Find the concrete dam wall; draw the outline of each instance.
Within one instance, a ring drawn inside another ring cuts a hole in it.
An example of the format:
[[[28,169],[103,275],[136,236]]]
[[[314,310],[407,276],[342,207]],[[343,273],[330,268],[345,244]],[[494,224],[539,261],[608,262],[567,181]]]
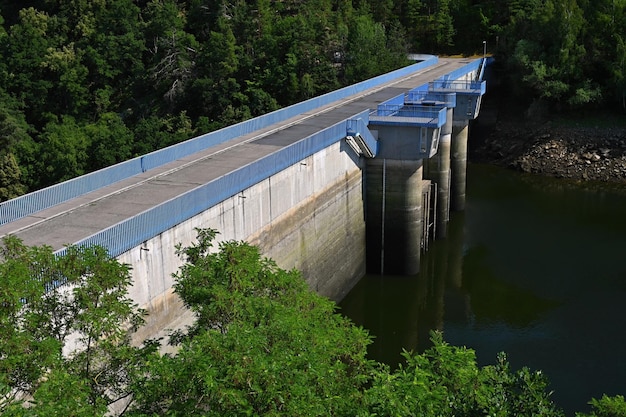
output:
[[[172,271],[176,271],[182,263],[175,253],[174,246],[179,243],[186,246],[195,241],[196,233],[195,228],[212,228],[218,231],[217,241],[238,240],[246,241],[259,247],[262,254],[275,260],[280,268],[300,270],[312,289],[334,300],[340,300],[365,273],[365,224],[363,175],[358,159],[342,141],[336,143],[306,158],[196,216],[146,241],[142,245],[122,254],[117,259],[132,266],[135,279],[130,295],[140,306],[148,311],[147,324],[136,337],[140,338],[151,337],[163,330],[191,323],[192,317],[172,289],[173,282]]]
[[[147,323],[135,340],[161,336],[194,320],[173,291],[174,276],[182,264],[175,252],[176,245],[188,246],[196,240],[196,229],[211,228],[218,231],[217,241],[243,240],[259,247],[262,254],[275,260],[280,268],[299,270],[311,288],[320,294],[336,301],[341,299],[367,271],[382,272],[409,274],[419,272],[420,254],[426,249],[432,232],[444,237],[449,209],[463,209],[468,120],[476,118],[485,83],[480,81],[485,61],[468,59],[440,59],[431,56],[427,60],[374,78],[172,146],[0,204],[0,237],[13,234],[27,245],[48,245],[61,255],[66,245],[100,245],[133,270],[134,284],[129,293],[133,300],[148,312]]]

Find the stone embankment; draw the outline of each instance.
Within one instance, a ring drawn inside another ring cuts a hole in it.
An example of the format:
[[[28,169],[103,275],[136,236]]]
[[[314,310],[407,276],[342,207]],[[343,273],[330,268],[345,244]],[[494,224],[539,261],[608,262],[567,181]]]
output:
[[[552,126],[548,123],[534,128],[518,123],[499,123],[484,135],[472,153],[475,161],[492,163],[526,172],[581,181],[597,181],[626,184],[626,127],[601,127],[591,128]]]

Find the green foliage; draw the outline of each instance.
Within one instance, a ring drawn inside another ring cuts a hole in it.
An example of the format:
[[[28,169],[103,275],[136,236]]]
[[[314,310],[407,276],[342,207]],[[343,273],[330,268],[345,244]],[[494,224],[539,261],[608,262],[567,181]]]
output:
[[[132,156],[132,147],[134,140],[133,134],[123,122],[123,120],[116,113],[103,113],[97,122],[88,124],[85,128],[85,132],[90,142],[87,152],[89,159],[89,170],[94,170],[106,167],[128,159]]]
[[[197,242],[185,248],[178,246],[177,251],[185,263],[176,276],[176,291],[197,316],[197,322],[185,332],[174,334],[173,341],[181,345],[177,355],[162,357],[151,377],[141,386],[138,415],[299,415],[473,416],[478,415],[557,417],[563,415],[550,400],[546,381],[542,374],[525,369],[513,372],[502,354],[495,366],[477,367],[474,351],[448,345],[439,331],[432,334],[433,347],[421,354],[404,352],[406,363],[392,373],[387,366],[366,360],[366,352],[370,339],[364,330],[356,327],[336,313],[333,304],[310,291],[297,272],[280,270],[271,260],[263,259],[256,248],[242,242],[222,242],[215,248],[216,230],[199,229]]]
[[[251,1],[100,0],[42,1],[0,2],[0,91],[14,123],[25,136],[14,130],[12,152],[21,172],[21,184],[31,191],[111,163],[184,140],[199,131],[205,133],[406,65],[406,52],[482,54],[483,42],[505,67],[522,99],[544,101],[561,110],[615,103],[626,109],[626,46],[626,3],[621,0],[505,0],[459,0],[343,1],[313,0],[304,2],[259,0]],[[185,135],[170,132],[169,124],[184,113],[192,126]],[[58,133],[67,134],[67,145],[60,144]],[[6,195],[23,192],[19,186]]]
[[[25,193],[26,189],[24,182],[24,177],[15,154],[19,143],[31,140],[29,133],[29,128],[24,119],[17,102],[0,89],[0,98],[1,102],[0,111],[0,202],[16,197]]]
[[[375,415],[402,416],[474,416],[478,415],[499,416],[541,416],[558,417],[564,415],[549,399],[550,394],[547,390],[547,381],[541,372],[533,372],[526,368],[514,372],[510,368],[503,353],[499,355],[496,365],[481,368],[477,366],[474,351],[461,347],[453,347],[444,342],[442,332],[432,332],[431,339],[433,346],[420,355],[404,352],[406,363],[391,374],[384,372],[377,376],[367,394],[369,404]]]
[[[588,414],[584,413],[576,413],[576,417],[626,417],[626,402],[623,395],[617,395],[613,397],[603,395],[601,399],[592,399],[589,403],[592,407],[592,412]]]
[[[346,61],[345,76],[348,83],[353,83],[359,80],[370,78],[390,70],[388,63],[391,58],[393,51],[387,50],[387,38],[384,27],[379,23],[374,22],[371,16],[364,14],[354,18],[348,34],[347,53]]]
[[[25,2],[20,6],[10,2],[0,2],[7,23],[0,28],[0,89],[5,91],[27,126],[30,137],[16,143],[13,152],[24,177],[23,183],[31,191],[124,159],[187,139],[189,135],[170,134],[167,126],[182,113],[189,118],[191,126],[200,126],[201,131],[214,130],[341,87],[343,83],[353,82],[406,64],[402,27],[393,22],[399,8],[389,1],[354,10],[349,2],[334,3],[326,0],[303,2],[230,2],[186,1],[78,0],[58,2],[43,0]],[[361,19],[359,34],[349,46],[348,27],[354,19]],[[374,34],[368,34],[367,25],[374,25]],[[370,9],[380,18],[377,22],[369,13]],[[367,43],[357,46],[361,34]],[[348,60],[348,55],[358,55],[358,60]],[[137,134],[147,132],[145,139]]]
[[[0,202],[14,198],[24,194],[25,188],[21,180],[21,172],[13,153],[4,152],[0,151]]]
[[[92,117],[102,112],[127,113],[131,107],[136,113],[142,100],[136,95],[141,93],[140,87],[146,73],[146,53],[148,40],[144,36],[144,24],[142,20],[141,9],[131,0],[122,0],[108,1],[98,0],[96,1],[84,1],[93,11],[93,15],[88,21],[89,25],[85,36],[79,36],[75,41],[77,47],[84,51],[83,63],[88,68],[89,74],[88,79],[92,104],[91,111],[84,116]],[[96,107],[98,94],[107,91],[108,106],[100,109]],[[75,7],[73,1],[67,3],[69,8]]]
[[[3,336],[0,340],[0,387],[8,387],[0,404],[3,405],[17,398],[21,392],[31,393],[46,369],[58,364],[60,347],[56,339],[52,336],[42,337],[37,327],[33,328],[31,316],[22,311],[24,300],[41,300],[44,293],[42,282],[36,278],[38,273],[36,265],[40,265],[42,270],[46,271],[54,261],[50,250],[45,248],[25,248],[17,238],[4,238],[4,247],[1,248],[0,257],[3,261],[0,265],[0,331]]]
[[[87,171],[89,140],[83,127],[78,124],[74,118],[68,116],[63,118],[60,122],[51,122],[46,125],[41,136],[41,153],[39,157],[39,162],[41,165],[41,170],[40,174],[46,178],[41,185],[47,186],[85,174]]]
[[[504,353],[499,353],[495,365],[484,367],[481,371],[481,383],[483,387],[477,399],[481,408],[489,412],[489,415],[514,416],[563,416],[562,411],[556,407],[550,398],[551,392],[547,390],[549,382],[541,371],[532,371],[525,367],[516,371],[511,370]]]
[[[0,342],[0,412],[9,415],[49,415],[104,416],[110,405],[130,395],[130,386],[143,374],[147,359],[153,355],[156,345],[147,342],[143,348],[130,346],[130,331],[143,323],[143,314],[128,296],[128,288],[131,282],[129,268],[110,258],[103,248],[68,247],[64,256],[55,256],[49,247],[25,247],[16,237],[4,237],[0,255],[0,329],[3,336]]]
[[[584,27],[585,23],[582,10],[574,0],[553,0],[544,2],[531,10],[525,8],[517,11],[508,36],[518,38],[509,63],[526,84],[532,89],[534,96],[555,101],[570,101],[570,104],[586,104],[585,100],[597,98],[592,91],[588,93],[582,91],[591,87],[582,76],[581,70],[586,54],[583,42]]]
[[[610,1],[590,2],[582,0],[553,0],[547,1],[525,0],[506,1],[510,17],[498,25],[501,29],[496,32],[499,59],[505,64],[511,83],[522,83],[525,98],[532,100],[543,99],[558,110],[569,110],[595,106],[616,100],[624,106],[623,63],[623,54],[620,48],[623,33],[626,29],[625,6],[623,1]],[[495,17],[495,7],[486,18]]]
[[[138,122],[132,135],[135,139],[132,145],[132,155],[135,156],[143,154],[165,147],[192,137],[195,133],[190,119],[184,111],[176,115],[171,115],[166,118],[160,118],[153,116],[146,119],[142,119]]]
[[[311,291],[296,271],[282,271],[270,260],[261,258],[258,249],[242,242],[222,242],[217,252],[211,251],[216,233],[212,230],[199,230],[199,241],[187,248],[178,247],[178,253],[186,262],[176,275],[176,291],[197,316],[197,322],[187,333],[176,335],[175,340],[182,344],[176,356],[162,358],[152,379],[143,386],[140,411],[148,415],[284,415],[303,416],[329,414],[344,415],[358,413],[362,389],[375,365],[364,357],[370,339],[365,331],[352,325],[347,319],[335,313],[335,304]]]
[[[15,97],[18,102],[28,103],[29,107],[25,109],[26,119],[40,128],[48,119],[49,104],[47,100],[48,92],[53,86],[53,81],[48,76],[42,64],[43,58],[48,54],[48,49],[54,47],[54,31],[56,19],[31,7],[20,10],[19,15],[19,23],[9,28],[9,35],[6,42],[3,46],[3,56],[7,66],[7,76],[5,88],[7,92]]]
[[[184,29],[185,21],[175,2],[171,1],[152,1],[148,5],[146,14],[149,22],[147,30],[148,50],[151,56],[149,67],[149,76],[158,95],[164,99],[170,109],[174,108],[175,104],[182,96],[187,86],[194,78],[196,68],[196,57],[198,53],[199,45],[192,34],[186,33]]]

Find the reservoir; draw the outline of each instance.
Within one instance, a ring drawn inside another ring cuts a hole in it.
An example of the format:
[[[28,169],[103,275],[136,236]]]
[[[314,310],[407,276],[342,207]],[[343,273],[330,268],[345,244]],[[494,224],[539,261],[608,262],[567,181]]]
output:
[[[340,304],[341,312],[366,329],[375,337],[369,352],[371,358],[395,366],[400,362],[402,349],[422,351],[429,346],[429,330],[440,329],[448,343],[475,349],[479,365],[495,364],[497,352],[505,352],[514,370],[525,366],[545,373],[551,382],[552,398],[571,417],[575,411],[589,411],[588,401],[603,395],[626,395],[626,185],[612,186],[581,184],[519,173],[492,166],[469,164],[467,179],[467,203],[465,212],[452,214],[447,238],[431,242],[429,251],[423,255],[420,274],[413,276],[393,276],[365,275]]]

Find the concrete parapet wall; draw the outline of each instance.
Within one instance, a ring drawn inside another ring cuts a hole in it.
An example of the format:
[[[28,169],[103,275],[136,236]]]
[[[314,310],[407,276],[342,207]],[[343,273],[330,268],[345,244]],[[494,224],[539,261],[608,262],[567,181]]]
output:
[[[176,255],[174,247],[179,243],[186,247],[196,239],[196,228],[213,228],[219,231],[218,241],[233,240],[244,240],[259,247],[263,255],[274,259],[282,269],[299,269],[313,290],[334,300],[340,300],[365,273],[365,222],[362,172],[358,162],[342,142],[338,142],[230,198],[119,256],[120,261],[131,265],[136,280],[130,291],[132,298],[149,313],[147,323],[138,338],[155,337],[162,329],[177,328],[191,323],[192,315],[184,309],[180,300],[172,291],[173,275],[182,264]]]

